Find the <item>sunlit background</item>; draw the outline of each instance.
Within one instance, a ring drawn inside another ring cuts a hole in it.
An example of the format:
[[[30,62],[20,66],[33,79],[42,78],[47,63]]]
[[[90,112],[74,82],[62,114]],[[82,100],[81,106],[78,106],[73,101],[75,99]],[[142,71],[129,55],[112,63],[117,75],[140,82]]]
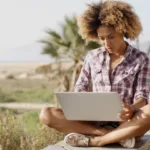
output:
[[[40,39],[45,36],[44,30],[47,28],[54,29],[59,31],[60,29],[58,24],[64,21],[64,16],[71,16],[74,14],[78,15],[85,10],[86,6],[85,4],[93,2],[97,2],[99,0],[60,0],[62,1],[57,0],[51,1],[53,0],[12,0],[14,1],[8,0],[0,0],[0,61],[7,61],[11,62],[18,61],[34,61],[38,62],[45,61],[50,61],[49,57],[45,55],[44,56],[40,54],[42,50],[41,44],[36,41],[40,40]],[[150,27],[149,14],[148,12],[150,4],[150,1],[146,0],[125,0],[132,5],[139,16],[141,20],[143,27],[143,31],[139,38],[140,44],[140,49],[146,52],[148,45],[148,41],[150,41]]]
[[[41,149],[49,145],[54,144],[62,140],[64,135],[41,124],[39,118],[40,111],[43,106],[58,106],[57,100],[54,94],[55,91],[59,92],[66,91],[73,91],[74,85],[78,77],[83,62],[83,58],[87,51],[100,45],[93,43],[84,44],[85,42],[78,34],[76,20],[73,16],[77,16],[86,9],[86,4],[93,2],[98,2],[98,0],[0,0],[0,150],[36,150]],[[149,12],[150,0],[125,0],[132,5],[139,16],[143,26],[143,32],[136,41],[131,42],[132,45],[147,53],[149,56],[150,52],[150,27]],[[61,37],[62,32],[64,32],[65,38]],[[46,54],[42,54],[43,51]]]

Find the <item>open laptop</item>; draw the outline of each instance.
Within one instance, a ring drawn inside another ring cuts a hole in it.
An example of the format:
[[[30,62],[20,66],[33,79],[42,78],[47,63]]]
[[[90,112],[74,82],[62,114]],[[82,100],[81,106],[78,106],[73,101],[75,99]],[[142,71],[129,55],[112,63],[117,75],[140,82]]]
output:
[[[55,93],[60,105],[63,110],[65,117],[69,120],[73,120],[92,121],[121,121],[118,115],[122,108],[120,97],[118,93],[114,92],[57,92]]]

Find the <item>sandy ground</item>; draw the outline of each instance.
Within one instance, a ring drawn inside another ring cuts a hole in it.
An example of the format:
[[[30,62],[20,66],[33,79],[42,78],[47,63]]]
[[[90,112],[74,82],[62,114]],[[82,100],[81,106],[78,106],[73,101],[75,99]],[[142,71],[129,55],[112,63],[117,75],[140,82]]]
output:
[[[38,104],[33,103],[35,104],[32,103],[0,103],[0,107],[6,108],[17,109],[33,109],[31,110],[36,109],[41,109],[45,107],[57,107],[57,105],[47,104],[49,103],[45,104],[47,103],[42,104],[44,103]]]
[[[31,74],[35,76],[35,69],[40,66],[44,65],[48,65],[50,63],[38,62],[40,63],[34,62],[20,63],[16,63],[12,62],[14,63],[0,63],[0,79],[4,79],[5,78],[9,75],[18,76],[16,77],[23,78],[27,78],[29,74]],[[62,68],[66,70],[70,67],[71,67],[72,63],[73,62],[63,62],[62,64]],[[54,69],[57,69],[58,65],[57,63],[51,63],[51,67]],[[41,76],[36,74],[37,78],[41,78]]]
[[[49,64],[47,63],[36,63],[32,62],[34,63],[0,63],[0,73],[4,73],[2,74],[7,73],[14,73],[23,72],[27,72],[32,71],[39,66],[46,64]]]

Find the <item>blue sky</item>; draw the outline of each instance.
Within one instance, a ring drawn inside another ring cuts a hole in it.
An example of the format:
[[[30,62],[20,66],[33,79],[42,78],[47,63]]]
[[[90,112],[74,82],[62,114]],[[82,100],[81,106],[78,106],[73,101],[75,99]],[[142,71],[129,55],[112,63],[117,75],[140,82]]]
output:
[[[6,56],[7,57],[11,59],[11,55],[9,54],[13,53],[14,49],[35,43],[38,40],[44,37],[45,36],[44,29],[49,28],[57,30],[59,30],[58,23],[62,22],[64,18],[65,15],[79,14],[84,11],[86,7],[85,4],[87,3],[96,2],[99,0],[0,0],[0,61],[3,55],[3,59],[4,61]],[[125,0],[128,2],[134,7],[141,20],[144,29],[141,36],[140,37],[140,41],[142,42],[150,40],[150,27],[149,12],[148,12],[150,8],[150,1],[146,0]],[[36,55],[40,55],[38,50]],[[22,59],[22,56],[20,56],[20,59]],[[16,56],[16,60],[18,56]],[[28,55],[30,54],[29,52]]]

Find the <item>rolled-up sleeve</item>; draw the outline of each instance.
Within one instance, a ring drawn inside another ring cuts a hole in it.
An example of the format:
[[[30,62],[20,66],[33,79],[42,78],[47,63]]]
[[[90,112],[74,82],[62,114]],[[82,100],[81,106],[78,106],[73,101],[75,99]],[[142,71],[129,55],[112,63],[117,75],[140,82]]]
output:
[[[142,64],[140,71],[137,77],[137,84],[134,97],[134,101],[135,101],[139,98],[143,98],[145,99],[147,103],[149,103],[149,99],[150,87],[150,61],[147,57],[147,60],[146,58]]]
[[[90,64],[89,60],[90,62],[89,56],[90,58],[89,54],[90,53],[88,53],[85,58],[84,61],[80,74],[77,81],[75,85],[74,91],[77,92],[84,91],[82,90],[89,91],[89,86],[91,78],[91,73]]]

